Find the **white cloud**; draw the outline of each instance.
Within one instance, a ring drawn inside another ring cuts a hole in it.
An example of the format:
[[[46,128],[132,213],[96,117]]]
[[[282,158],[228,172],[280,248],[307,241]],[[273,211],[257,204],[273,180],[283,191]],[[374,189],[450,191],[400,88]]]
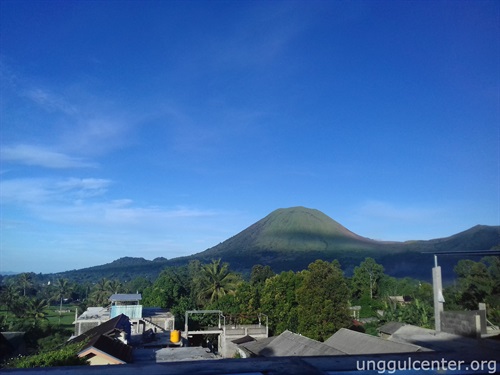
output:
[[[76,107],[71,104],[67,102],[61,97],[54,94],[44,89],[38,88],[31,88],[25,91],[24,95],[40,106],[45,110],[49,112],[62,112],[69,115],[75,115],[77,111]]]
[[[103,199],[113,181],[107,179],[91,178],[26,178],[22,179],[0,180],[0,200],[3,205],[11,204],[20,206],[31,212],[38,219],[65,224],[103,225],[107,226],[122,225],[133,225],[141,227],[160,227],[166,224],[173,225],[177,220],[179,225],[183,225],[183,221],[219,215],[218,211],[210,210],[204,210],[181,206],[170,208],[154,206],[138,206],[130,199],[121,199],[109,200]]]
[[[187,220],[191,223],[187,226],[193,226],[193,220],[217,215],[217,212],[210,210],[203,210],[179,207],[170,209],[161,207],[147,206],[143,207],[134,205],[131,200],[108,201],[91,203],[77,202],[71,205],[59,205],[53,204],[35,208],[36,215],[46,220],[66,224],[74,224],[90,226],[96,226],[119,229],[127,227],[136,230],[155,230],[161,228],[179,228],[184,226]]]
[[[53,151],[43,147],[24,144],[17,144],[19,145],[5,146],[0,150],[0,157],[3,161],[7,161],[26,165],[37,166],[48,168],[62,169],[69,168],[76,168],[95,167],[95,164],[86,161],[80,158],[76,158],[59,152]]]
[[[87,155],[97,155],[104,154],[112,150],[121,148],[130,143],[132,138],[131,133],[134,121],[129,118],[125,119],[123,115],[118,111],[112,111],[113,115],[109,116],[98,113],[89,115],[89,118],[82,117],[76,118],[74,123],[69,123],[66,127],[61,137],[61,141],[65,148]]]
[[[74,178],[66,179],[34,178],[26,178],[22,179],[14,179],[6,180],[4,179],[0,181],[0,201],[4,204],[8,203],[27,204],[29,208],[32,205],[45,204],[48,202],[60,202],[77,201],[86,198],[97,196],[105,193],[111,181],[104,179],[78,179]]]

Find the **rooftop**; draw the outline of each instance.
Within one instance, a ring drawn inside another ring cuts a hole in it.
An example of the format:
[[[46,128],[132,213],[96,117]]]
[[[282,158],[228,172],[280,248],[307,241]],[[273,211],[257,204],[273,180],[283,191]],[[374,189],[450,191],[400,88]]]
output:
[[[374,336],[342,328],[334,334],[327,340],[323,343],[347,354],[372,354],[395,353],[403,353],[414,352],[424,350],[421,346],[405,343],[398,343],[390,341]]]
[[[134,364],[146,363],[150,363],[154,362],[159,363],[170,362],[187,361],[210,360],[221,359],[206,348],[198,347],[172,347],[168,348],[142,348],[134,349],[133,356],[133,360]]]
[[[405,323],[397,322],[389,322],[378,328],[378,332],[390,335],[397,331],[400,328],[405,325]]]
[[[84,311],[80,316],[79,315],[77,320],[108,320],[110,317],[110,312],[108,308],[102,307],[88,307],[86,311]]]
[[[142,298],[141,294],[113,294],[109,299],[109,301],[114,302],[137,302],[141,300],[142,300]]]
[[[242,344],[239,346],[241,347],[257,356],[269,357],[284,356],[310,356],[333,355],[343,355],[344,353],[320,342],[285,330],[282,334],[273,338],[259,340]]]
[[[440,352],[458,352],[476,356],[476,360],[484,357],[489,358],[500,358],[500,341],[489,339],[480,339],[470,338],[443,332],[437,332],[433,330],[410,325],[404,325],[394,332],[388,340],[400,343],[407,343],[422,346],[429,349]]]

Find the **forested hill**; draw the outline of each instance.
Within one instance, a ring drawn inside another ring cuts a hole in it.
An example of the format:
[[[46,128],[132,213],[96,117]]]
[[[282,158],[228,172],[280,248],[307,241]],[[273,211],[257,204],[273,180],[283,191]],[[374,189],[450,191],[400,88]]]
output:
[[[500,227],[480,225],[449,237],[425,241],[391,242],[378,241],[357,235],[320,211],[303,207],[294,207],[285,209],[278,209],[234,236],[214,247],[191,256],[171,259],[159,258],[150,261],[143,258],[121,258],[109,264],[61,273],[66,278],[83,281],[94,281],[102,277],[129,280],[137,276],[155,278],[164,267],[184,265],[193,259],[205,262],[220,258],[225,262],[229,262],[232,269],[247,274],[254,264],[270,265],[275,272],[286,270],[301,270],[307,268],[308,264],[317,259],[330,261],[335,259],[339,260],[345,272],[349,275],[355,266],[367,257],[371,257],[384,266],[387,274],[399,277],[412,277],[426,280],[430,279],[433,262],[432,255],[420,252],[437,252],[463,250],[487,250],[500,245]],[[439,258],[445,279],[452,277],[454,264],[464,257],[444,256]],[[476,256],[470,259],[478,260]]]

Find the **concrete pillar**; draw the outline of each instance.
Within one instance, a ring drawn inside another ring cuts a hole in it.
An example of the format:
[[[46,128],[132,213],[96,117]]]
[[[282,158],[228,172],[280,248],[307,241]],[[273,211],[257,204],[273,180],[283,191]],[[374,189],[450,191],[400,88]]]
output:
[[[433,288],[434,304],[435,332],[441,332],[441,312],[444,311],[444,298],[442,294],[442,286],[441,267],[437,266],[432,269]]]

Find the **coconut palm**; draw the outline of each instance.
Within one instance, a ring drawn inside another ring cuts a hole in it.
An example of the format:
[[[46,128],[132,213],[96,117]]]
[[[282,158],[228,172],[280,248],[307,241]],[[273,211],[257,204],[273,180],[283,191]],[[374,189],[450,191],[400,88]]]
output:
[[[224,295],[234,293],[235,290],[239,281],[238,276],[230,272],[228,263],[221,264],[221,259],[213,260],[212,263],[206,264],[202,266],[198,280],[200,287],[198,298],[200,302],[214,302]]]
[[[122,290],[123,286],[123,285],[119,280],[115,279],[109,281],[109,289],[115,294],[119,293]]]
[[[28,299],[25,309],[25,315],[27,319],[33,321],[33,327],[36,327],[41,320],[47,320],[46,311],[48,304],[46,300],[42,299]]]
[[[59,324],[61,320],[62,306],[63,298],[65,297],[71,292],[72,288],[70,284],[69,285],[68,280],[62,278],[58,278],[56,284],[57,292],[57,296],[60,300],[59,319]]]
[[[0,303],[4,305],[8,311],[12,311],[15,302],[19,297],[18,291],[16,289],[13,284],[8,284],[1,287],[0,296]]]
[[[22,273],[19,277],[19,281],[23,289],[23,296],[26,296],[26,289],[33,285],[32,278],[32,276],[28,273]]]
[[[92,300],[95,305],[101,306],[106,305],[110,296],[113,292],[111,285],[110,280],[106,279],[107,278],[102,278],[94,287],[91,296]]]

